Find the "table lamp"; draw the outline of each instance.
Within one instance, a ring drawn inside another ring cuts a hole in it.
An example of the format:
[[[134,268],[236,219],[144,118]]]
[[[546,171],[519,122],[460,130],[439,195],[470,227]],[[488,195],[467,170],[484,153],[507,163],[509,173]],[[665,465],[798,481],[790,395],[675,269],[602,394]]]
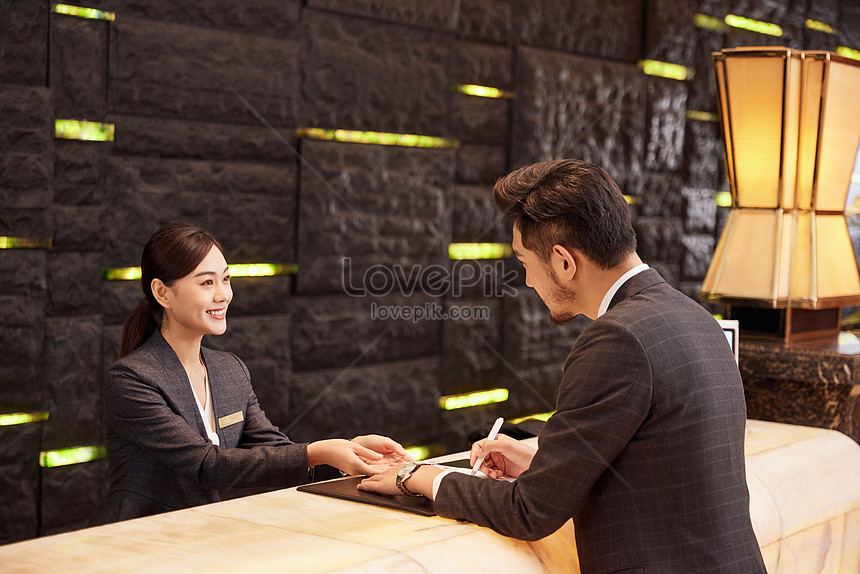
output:
[[[847,217],[849,191],[860,145],[860,62],[823,51],[803,51],[786,48],[728,48],[713,54],[721,128],[725,146],[727,175],[731,187],[732,207],[701,288],[702,300],[726,304],[728,317],[739,320],[742,331],[781,338],[786,345],[835,342],[839,332],[841,307],[860,304],[860,275],[849,235]]]

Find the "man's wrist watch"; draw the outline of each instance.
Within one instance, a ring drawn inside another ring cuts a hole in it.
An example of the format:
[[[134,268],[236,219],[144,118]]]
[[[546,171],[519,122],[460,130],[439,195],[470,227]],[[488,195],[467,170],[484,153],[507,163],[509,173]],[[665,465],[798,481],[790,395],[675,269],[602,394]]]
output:
[[[423,496],[422,494],[410,492],[403,483],[411,477],[420,465],[418,462],[410,462],[403,466],[398,472],[395,479],[395,483],[399,490],[405,495],[415,497],[419,497]]]

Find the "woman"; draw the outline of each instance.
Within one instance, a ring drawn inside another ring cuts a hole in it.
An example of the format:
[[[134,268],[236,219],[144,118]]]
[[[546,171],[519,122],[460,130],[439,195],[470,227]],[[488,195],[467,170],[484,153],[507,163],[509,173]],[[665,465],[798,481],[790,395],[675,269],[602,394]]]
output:
[[[173,224],[158,229],[144,248],[141,263],[144,298],[123,325],[120,359],[109,369],[103,390],[110,477],[109,493],[90,519],[91,526],[219,501],[218,491],[237,487],[286,487],[307,482],[315,465],[328,464],[351,474],[372,474],[409,459],[402,446],[385,437],[370,435],[349,440],[335,439],[295,445],[269,421],[257,402],[245,364],[234,355],[201,347],[203,335],[222,335],[226,329],[226,313],[232,297],[228,267],[218,241],[208,232],[187,224]]]

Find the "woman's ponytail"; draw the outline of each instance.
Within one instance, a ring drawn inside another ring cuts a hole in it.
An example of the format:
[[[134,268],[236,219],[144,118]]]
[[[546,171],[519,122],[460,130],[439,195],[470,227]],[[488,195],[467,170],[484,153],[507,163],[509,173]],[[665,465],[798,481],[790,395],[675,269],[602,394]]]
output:
[[[124,322],[121,339],[120,358],[125,356],[138,347],[152,335],[159,328],[159,323],[156,319],[152,306],[148,300],[144,299],[138,304]]]

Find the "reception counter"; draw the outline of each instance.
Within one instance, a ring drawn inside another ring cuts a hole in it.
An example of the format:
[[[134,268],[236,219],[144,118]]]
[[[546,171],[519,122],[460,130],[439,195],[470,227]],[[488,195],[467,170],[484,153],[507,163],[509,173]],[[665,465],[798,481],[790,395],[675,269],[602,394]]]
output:
[[[571,521],[548,538],[532,543],[509,539],[485,528],[438,517],[429,517],[287,489],[254,496],[0,547],[0,570],[6,573],[31,572],[205,572],[209,573],[322,572],[376,573],[381,572],[496,572],[579,572]],[[747,429],[746,453],[753,522],[769,573],[860,572],[860,445],[835,431],[750,420]]]

